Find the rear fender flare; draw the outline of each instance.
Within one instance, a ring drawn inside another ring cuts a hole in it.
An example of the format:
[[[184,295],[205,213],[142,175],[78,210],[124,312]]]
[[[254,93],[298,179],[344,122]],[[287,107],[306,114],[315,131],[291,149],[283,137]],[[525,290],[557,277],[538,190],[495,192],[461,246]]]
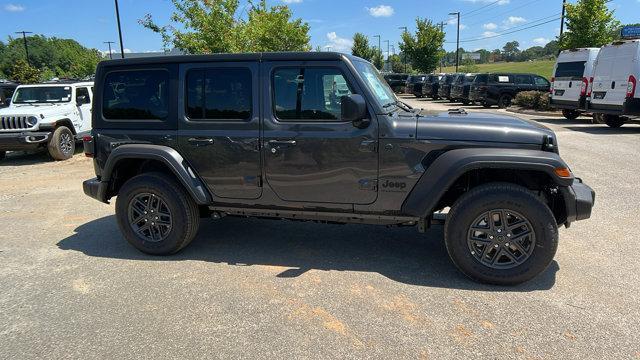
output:
[[[427,168],[402,205],[402,212],[411,216],[427,217],[435,208],[441,198],[459,177],[470,170],[485,169],[532,170],[546,172],[558,186],[570,186],[575,178],[562,178],[556,175],[554,171],[557,168],[568,167],[558,154],[539,150],[530,150],[495,148],[487,148],[475,149],[461,149],[451,150],[441,155]]]
[[[117,167],[120,161],[130,159],[136,159],[155,160],[160,162],[168,167],[193,198],[198,205],[205,205],[211,203],[211,197],[204,185],[181,155],[174,149],[170,147],[158,145],[138,144],[125,144],[114,149],[109,156],[102,173],[102,181],[109,182],[114,171]]]

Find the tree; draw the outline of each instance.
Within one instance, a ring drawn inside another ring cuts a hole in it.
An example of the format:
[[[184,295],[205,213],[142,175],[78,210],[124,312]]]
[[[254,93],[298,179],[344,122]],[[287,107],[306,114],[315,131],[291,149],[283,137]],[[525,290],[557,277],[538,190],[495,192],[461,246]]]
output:
[[[607,8],[608,0],[580,0],[574,4],[566,3],[566,18],[565,22],[567,31],[562,36],[559,40],[560,45],[560,49],[566,49],[582,47],[600,47],[616,39],[620,23],[614,17],[614,11]]]
[[[442,48],[444,40],[444,33],[439,26],[433,24],[430,20],[417,18],[416,21],[416,33],[413,35],[406,31],[402,33],[402,40],[399,45],[402,52],[406,53],[414,67],[419,71],[425,73],[429,73],[436,69],[443,54]]]
[[[407,63],[405,67],[403,54],[395,54],[390,56],[388,60],[390,64],[391,68],[391,70],[395,73],[412,73],[412,69],[411,64]]]
[[[175,9],[170,19],[179,26],[168,25],[162,26],[156,24],[149,13],[138,22],[148,29],[161,35],[165,46],[171,46],[192,54],[240,52],[297,51],[307,51],[311,50],[308,24],[300,19],[292,19],[292,11],[285,5],[267,6],[266,0],[249,1],[245,8],[249,8],[246,21],[241,18],[244,10],[239,13],[239,0],[172,0]]]
[[[555,56],[558,54],[559,50],[559,45],[558,41],[554,40],[546,44],[544,48],[544,52],[546,56]]]
[[[375,55],[375,51],[369,44],[368,37],[361,33],[355,33],[353,37],[352,55],[357,56],[366,60],[371,61]]]
[[[504,60],[509,61],[515,61],[520,52],[519,47],[520,45],[518,41],[512,41],[506,43],[503,48],[503,52],[502,53]]]
[[[24,84],[36,83],[40,81],[40,72],[34,67],[30,65],[23,59],[18,59],[11,67],[10,73],[13,80],[19,83]]]
[[[473,59],[469,58],[467,58],[463,60],[460,68],[460,72],[465,73],[471,73],[478,72],[479,68],[476,64]]]
[[[383,70],[384,64],[384,59],[382,53],[375,48],[372,49],[374,53],[372,58],[371,61],[378,70]]]

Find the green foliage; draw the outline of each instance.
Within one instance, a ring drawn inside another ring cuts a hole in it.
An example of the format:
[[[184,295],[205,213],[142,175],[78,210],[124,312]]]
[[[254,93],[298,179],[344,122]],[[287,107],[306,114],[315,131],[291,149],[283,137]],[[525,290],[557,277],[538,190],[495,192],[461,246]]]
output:
[[[413,71],[411,64],[409,64],[407,60],[407,62],[406,66],[405,66],[403,54],[394,54],[389,57],[389,61],[391,65],[391,70],[395,73],[412,73]]]
[[[36,83],[40,81],[40,72],[34,67],[30,65],[23,59],[18,59],[11,67],[10,71],[12,79],[22,84]]]
[[[550,109],[549,97],[547,92],[535,91],[525,91],[517,94],[513,102],[516,105],[521,107],[525,109],[530,109],[542,111]]]
[[[171,17],[171,21],[178,24],[178,27],[171,25],[161,26],[156,24],[149,13],[138,22],[148,29],[161,35],[165,46],[177,48],[191,54],[240,52],[299,51],[311,51],[309,31],[309,25],[300,19],[292,19],[292,11],[285,5],[267,6],[266,0],[253,1],[249,0],[248,4],[240,11],[238,0],[172,0],[175,10]],[[242,16],[246,10],[247,19],[243,21]]]
[[[371,61],[375,67],[379,70],[382,70],[384,66],[384,60],[383,56],[381,52],[374,48],[374,52],[373,57],[371,60]]]
[[[510,41],[505,44],[502,50],[502,54],[504,58],[504,60],[509,61],[515,61],[517,58],[520,52],[519,46],[520,46],[519,42],[515,41]]]
[[[617,38],[620,24],[614,17],[614,11],[607,8],[608,0],[580,0],[574,4],[566,3],[566,31],[562,36],[560,40],[560,49],[567,49],[583,47],[599,47],[611,42]]]
[[[367,36],[361,33],[355,33],[353,37],[352,55],[357,56],[366,60],[371,61],[375,55],[376,51],[374,48],[370,47],[369,42]]]
[[[30,64],[42,74],[41,80],[47,80],[51,78],[43,76],[77,78],[82,78],[94,74],[97,63],[101,60],[101,55],[97,50],[85,48],[73,39],[50,38],[40,35],[27,37]],[[5,73],[7,77],[14,78],[13,65],[20,60],[26,62],[23,38],[9,38],[9,43],[0,47],[0,72]]]
[[[415,36],[406,31],[402,33],[402,40],[399,45],[402,52],[407,54],[414,68],[419,71],[425,73],[429,73],[436,69],[439,64],[440,59],[444,54],[442,50],[445,35],[438,25],[433,24],[430,20],[417,18],[416,21],[416,31]]]
[[[478,72],[486,73],[489,72],[499,72],[522,73],[534,73],[549,79],[551,78],[555,60],[548,60],[533,61],[517,62],[499,62],[483,64],[478,64]],[[454,66],[448,66],[442,69],[445,72],[454,72],[455,70]]]
[[[479,71],[479,68],[473,60],[469,58],[463,60],[461,65],[459,69],[461,73],[474,73]]]

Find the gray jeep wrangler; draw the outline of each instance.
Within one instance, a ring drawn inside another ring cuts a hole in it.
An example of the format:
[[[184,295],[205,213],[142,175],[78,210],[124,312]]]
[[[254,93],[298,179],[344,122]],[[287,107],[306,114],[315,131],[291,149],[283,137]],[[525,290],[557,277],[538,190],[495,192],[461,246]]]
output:
[[[84,182],[84,193],[106,204],[115,195],[117,222],[126,240],[144,253],[161,255],[177,253],[195,237],[201,218],[233,216],[414,227],[424,233],[434,222],[444,223],[444,240],[452,261],[464,274],[478,281],[496,284],[517,284],[533,278],[551,263],[558,245],[558,226],[589,218],[594,201],[594,192],[571,172],[568,165],[560,158],[555,133],[539,124],[520,119],[454,110],[443,113],[422,113],[400,102],[373,65],[359,58],[337,53],[320,52],[316,53],[271,53],[165,57],[103,61],[97,68],[91,136],[84,139],[85,153],[94,158],[96,177]]]

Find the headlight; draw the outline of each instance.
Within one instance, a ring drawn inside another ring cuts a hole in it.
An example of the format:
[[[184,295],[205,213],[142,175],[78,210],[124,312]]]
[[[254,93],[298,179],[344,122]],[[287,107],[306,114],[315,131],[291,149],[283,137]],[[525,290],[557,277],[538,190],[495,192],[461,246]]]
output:
[[[36,125],[38,121],[37,117],[33,116],[29,116],[26,121],[26,122],[29,127],[32,127]]]

